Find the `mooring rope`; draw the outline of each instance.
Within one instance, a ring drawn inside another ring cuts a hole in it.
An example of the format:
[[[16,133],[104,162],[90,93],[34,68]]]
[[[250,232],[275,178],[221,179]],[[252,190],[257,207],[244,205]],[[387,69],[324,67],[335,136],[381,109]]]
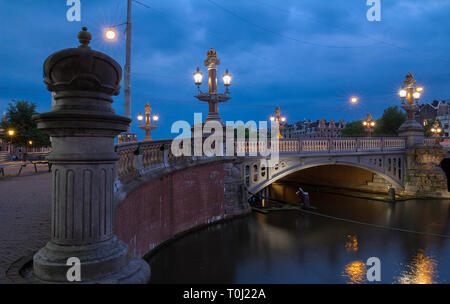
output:
[[[295,210],[306,213],[327,218],[335,220],[347,222],[376,228],[409,233],[416,234],[420,235],[427,236],[437,237],[450,239],[450,235],[446,235],[426,232],[417,231],[388,226],[368,223],[354,220],[337,217],[303,209],[296,206],[290,203],[276,200],[268,199],[269,200],[277,203],[290,205],[296,207]],[[289,209],[287,211],[291,211],[294,209]]]

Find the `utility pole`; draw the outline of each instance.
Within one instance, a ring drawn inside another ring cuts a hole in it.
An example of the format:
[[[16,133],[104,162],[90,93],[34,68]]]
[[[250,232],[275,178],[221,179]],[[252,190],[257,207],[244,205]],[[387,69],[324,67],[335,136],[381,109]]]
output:
[[[131,119],[131,87],[130,83],[131,73],[131,20],[132,0],[128,0],[127,11],[126,35],[126,62],[125,66],[124,85],[125,86],[124,91],[124,116]],[[130,130],[130,126],[129,124],[127,131],[129,134]]]

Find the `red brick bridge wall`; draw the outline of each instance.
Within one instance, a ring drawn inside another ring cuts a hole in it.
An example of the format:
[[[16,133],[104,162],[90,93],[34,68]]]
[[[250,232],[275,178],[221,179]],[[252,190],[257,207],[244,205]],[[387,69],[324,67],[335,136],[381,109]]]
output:
[[[222,162],[193,167],[164,176],[151,181],[131,193],[120,203],[115,212],[115,232],[118,237],[129,245],[130,252],[137,256],[143,256],[155,247],[180,233],[200,225],[216,221],[225,217],[225,205],[224,188],[225,166]]]

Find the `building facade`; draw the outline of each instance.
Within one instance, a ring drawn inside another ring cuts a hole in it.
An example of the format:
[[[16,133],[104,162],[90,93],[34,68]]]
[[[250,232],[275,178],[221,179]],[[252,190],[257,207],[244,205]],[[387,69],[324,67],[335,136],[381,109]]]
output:
[[[328,138],[341,137],[341,131],[345,124],[343,120],[336,122],[332,119],[328,122],[324,119],[321,119],[316,121],[306,120],[302,121],[292,124],[287,124],[282,127],[280,131],[282,136],[285,138]]]
[[[443,129],[443,137],[449,137],[450,133],[449,127],[450,125],[450,109],[449,107],[450,99],[445,100],[440,101],[436,100],[430,103],[425,103],[419,106],[419,108],[415,114],[416,121],[426,127],[428,120],[432,120],[437,119],[441,122],[441,125]]]

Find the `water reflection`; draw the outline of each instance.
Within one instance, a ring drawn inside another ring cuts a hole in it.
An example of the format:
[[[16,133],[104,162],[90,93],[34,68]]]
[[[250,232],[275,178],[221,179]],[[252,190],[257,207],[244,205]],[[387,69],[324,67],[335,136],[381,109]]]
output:
[[[367,283],[365,263],[369,257],[378,257],[381,262],[381,283],[438,283],[450,281],[450,239],[442,238],[384,229],[321,217],[296,211],[280,211],[267,214],[255,213],[249,216],[209,227],[203,230],[189,234],[162,249],[149,260],[152,270],[151,283]],[[417,200],[398,203],[394,205],[380,202],[310,191],[312,204],[317,207],[319,212],[334,216],[375,224],[445,235],[450,235],[449,215],[450,211],[450,201]],[[289,187],[282,191],[289,195]]]
[[[420,251],[416,254],[408,265],[406,265],[406,269],[402,272],[402,275],[398,278],[397,282],[403,284],[432,284],[437,283],[438,275],[437,269],[438,265],[438,261],[432,257],[424,254],[423,250],[418,250]]]
[[[359,284],[364,283],[367,281],[366,276],[367,269],[366,265],[363,261],[357,260],[358,261],[353,261],[348,264],[344,267],[343,276],[343,277],[348,279],[347,283],[352,284]]]
[[[347,235],[347,240],[345,244],[345,249],[346,247],[347,251],[351,251],[355,252],[358,251],[358,241],[356,236],[354,235]]]

